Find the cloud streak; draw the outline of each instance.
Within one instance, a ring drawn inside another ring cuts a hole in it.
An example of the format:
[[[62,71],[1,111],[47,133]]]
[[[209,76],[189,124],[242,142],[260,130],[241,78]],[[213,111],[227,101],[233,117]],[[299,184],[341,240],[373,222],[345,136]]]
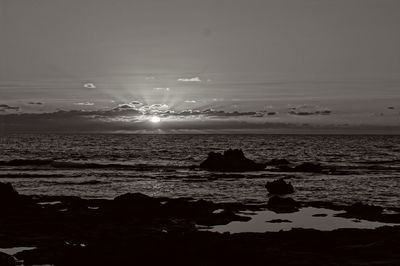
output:
[[[78,103],[74,103],[74,105],[87,106],[92,106],[95,104],[91,102],[80,102]]]
[[[322,115],[329,115],[333,112],[327,108],[322,108],[318,106],[301,105],[299,106],[291,107],[288,113],[288,114],[292,115],[303,116]]]
[[[152,89],[155,89],[153,90],[160,91],[170,91],[170,88],[168,87],[156,87]]]
[[[201,82],[202,80],[198,77],[192,77],[188,78],[178,78],[177,81],[182,82],[192,82],[196,83],[197,82]]]
[[[13,111],[19,111],[20,109],[20,107],[7,105],[8,104],[0,104],[0,112]]]
[[[93,83],[86,83],[82,86],[85,88],[90,89],[95,89],[96,87],[97,86]]]

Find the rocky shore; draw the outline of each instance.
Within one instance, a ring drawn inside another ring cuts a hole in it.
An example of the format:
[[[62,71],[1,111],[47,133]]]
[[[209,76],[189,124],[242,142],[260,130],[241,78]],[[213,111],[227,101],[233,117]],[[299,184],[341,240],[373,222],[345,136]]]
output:
[[[12,257],[0,252],[0,265],[16,265],[15,259],[28,265],[220,265],[400,265],[400,227],[384,227],[373,230],[349,229],[342,229],[331,231],[320,231],[308,229],[295,229],[286,232],[223,234],[197,230],[200,226],[204,228],[208,226],[226,224],[233,221],[247,221],[249,217],[240,213],[242,211],[255,211],[267,208],[278,211],[294,211],[301,206],[319,206],[347,209],[346,216],[400,223],[400,215],[395,211],[391,214],[385,214],[366,205],[352,206],[332,206],[328,203],[319,202],[309,203],[300,203],[273,196],[268,203],[263,205],[246,205],[238,203],[217,203],[187,198],[154,198],[138,193],[128,193],[111,200],[95,200],[58,196],[29,196],[19,195],[9,184],[1,184],[0,248],[25,247],[35,248],[19,252]]]

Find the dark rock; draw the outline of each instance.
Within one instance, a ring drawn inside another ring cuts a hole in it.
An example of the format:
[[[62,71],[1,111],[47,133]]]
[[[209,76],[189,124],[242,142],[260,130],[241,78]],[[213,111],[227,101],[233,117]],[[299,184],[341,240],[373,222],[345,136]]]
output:
[[[212,213],[212,212],[215,208],[213,203],[208,201],[202,200],[197,201],[195,202],[191,202],[181,198],[176,198],[178,199],[171,199],[167,201],[163,207],[165,210],[165,212],[172,216],[177,217],[191,217],[195,215],[200,213],[203,214]]]
[[[266,164],[257,163],[245,157],[242,150],[236,149],[229,149],[222,154],[213,152],[209,153],[208,157],[205,161],[200,164],[200,168],[207,170],[214,171],[242,172],[247,171],[256,171],[265,170]]]
[[[14,190],[13,186],[9,183],[0,183],[0,204],[4,202],[5,203],[10,203],[10,201],[12,202],[18,199],[19,199],[19,195],[17,191]]]
[[[294,167],[293,169],[294,171],[303,172],[319,173],[323,171],[324,169],[320,164],[314,163],[306,162]]]
[[[286,183],[282,177],[281,179],[275,180],[271,182],[267,182],[267,183],[265,186],[270,194],[289,194],[294,193],[294,189],[291,183]]]
[[[0,207],[3,211],[12,212],[16,212],[20,211],[22,207],[27,206],[28,203],[31,202],[31,198],[27,196],[21,195],[18,194],[10,183],[1,183],[0,181]]]
[[[198,225],[206,225],[227,224],[234,220],[252,219],[236,215],[239,211],[250,210],[255,211],[266,206],[245,205],[237,203],[214,203],[202,200],[157,198],[153,199],[144,194],[124,194],[114,200],[83,200],[85,206],[100,206],[99,210],[95,212],[86,208],[78,211],[68,212],[60,212],[56,209],[50,208],[29,209],[16,215],[2,216],[0,220],[0,247],[32,246],[37,249],[21,251],[14,256],[19,260],[24,260],[24,265],[55,265],[60,266],[101,265],[133,265],[158,265],[260,265],[268,260],[268,265],[399,265],[400,257],[400,227],[388,226],[372,230],[350,229],[341,229],[330,231],[322,231],[311,229],[293,229],[289,231],[258,233],[223,234],[199,230]],[[300,204],[289,198],[272,197],[267,206],[272,209],[295,211]],[[158,206],[159,201],[162,207],[171,202],[170,208],[152,210],[154,217],[144,212],[130,212],[131,206]],[[4,263],[0,257],[0,265],[16,265]],[[272,220],[271,222],[288,222],[284,220]],[[123,208],[118,210],[117,203],[121,203]],[[190,215],[181,211],[190,210]],[[212,212],[220,208],[223,212]],[[49,196],[46,200],[51,201],[53,197]],[[177,214],[170,214],[174,209]]]
[[[276,212],[294,212],[298,211],[298,207],[301,205],[293,199],[291,198],[285,198],[277,196],[274,196],[270,198],[267,205],[268,209],[269,209]]]
[[[315,215],[311,215],[314,217],[327,217],[327,214],[313,214]]]
[[[158,199],[150,197],[141,193],[127,193],[116,197],[113,202],[114,202],[114,206],[116,206],[119,208],[125,208],[129,209],[138,210],[142,209],[144,210],[148,210],[160,207],[162,205],[161,204]]]
[[[270,160],[267,164],[268,165],[288,165],[291,163],[288,160],[284,159],[274,159]]]
[[[365,204],[358,202],[348,207],[347,210],[348,213],[354,215],[364,215],[368,216],[377,215],[381,214],[383,212],[383,208],[382,207]]]
[[[267,221],[265,222],[272,223],[292,223],[292,221],[284,219],[274,219],[272,220]]]
[[[0,252],[0,265],[3,266],[15,266],[16,264],[16,263],[15,259],[11,256],[2,252]]]

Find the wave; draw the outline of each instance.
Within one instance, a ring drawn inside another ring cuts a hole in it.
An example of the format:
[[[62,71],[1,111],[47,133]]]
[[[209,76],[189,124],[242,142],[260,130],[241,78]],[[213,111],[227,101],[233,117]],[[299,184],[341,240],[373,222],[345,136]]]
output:
[[[41,174],[23,173],[4,173],[6,174],[1,173],[0,176],[0,178],[61,178],[70,177],[70,176],[62,174],[57,174],[53,173],[49,174],[39,173]]]
[[[143,171],[154,170],[159,169],[165,171],[173,171],[179,168],[185,169],[191,166],[177,166],[165,165],[143,164],[134,164],[112,163],[105,163],[83,162],[60,161],[49,159],[14,159],[7,161],[0,161],[0,166],[23,167],[27,167],[29,166],[34,167],[45,168],[72,169],[107,169],[130,170]]]
[[[38,166],[49,165],[53,163],[54,161],[50,159],[12,159],[14,160],[4,161],[0,161],[0,166]]]
[[[85,181],[64,181],[66,182],[58,181],[49,182],[55,185],[95,185],[106,184],[111,183],[107,181],[93,180],[87,180]]]
[[[400,163],[400,159],[396,159],[392,160],[379,160],[363,161],[359,161],[353,163],[362,164],[387,164]]]

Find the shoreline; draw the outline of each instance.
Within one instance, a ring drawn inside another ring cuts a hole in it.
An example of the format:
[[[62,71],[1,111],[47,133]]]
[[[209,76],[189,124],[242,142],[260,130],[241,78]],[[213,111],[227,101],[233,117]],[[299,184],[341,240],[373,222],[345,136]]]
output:
[[[71,196],[26,196],[17,194],[1,204],[3,214],[0,219],[0,248],[23,247],[34,247],[34,249],[22,251],[14,255],[18,260],[23,260],[25,265],[131,265],[140,264],[153,265],[162,263],[169,265],[220,265],[235,264],[303,265],[318,264],[363,265],[367,264],[396,265],[400,264],[400,215],[398,211],[391,214],[371,214],[360,212],[346,213],[345,218],[363,219],[385,222],[395,222],[398,226],[387,226],[374,229],[338,229],[330,231],[320,231],[313,229],[292,229],[288,231],[257,233],[217,233],[199,230],[198,225],[210,227],[227,224],[233,221],[250,221],[250,217],[239,212],[255,212],[265,209],[277,208],[268,204],[219,203],[188,198],[154,198],[138,193],[126,193],[112,200],[98,199],[83,199]],[[350,206],[341,206],[326,202],[296,202],[296,206],[301,207],[309,206],[330,209],[344,210]],[[283,206],[283,211],[292,211]]]

